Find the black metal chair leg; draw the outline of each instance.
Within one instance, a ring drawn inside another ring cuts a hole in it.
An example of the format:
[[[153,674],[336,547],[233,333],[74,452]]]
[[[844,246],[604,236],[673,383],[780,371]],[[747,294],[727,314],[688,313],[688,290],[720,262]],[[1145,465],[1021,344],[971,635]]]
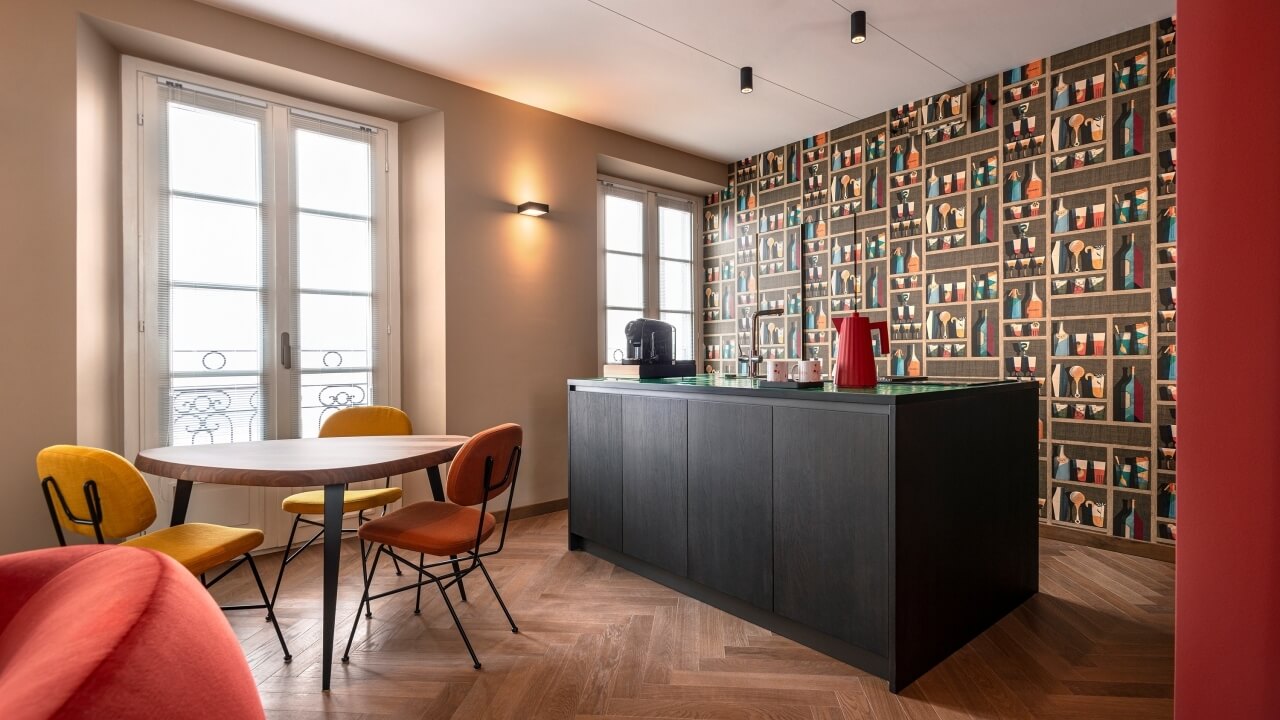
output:
[[[424,579],[423,572],[419,569],[419,583],[416,590],[416,597],[414,615],[421,615],[421,601],[422,583]],[[419,564],[420,569],[425,563],[425,554],[420,552]]]
[[[395,575],[400,576],[403,574],[397,558],[393,554],[392,558],[395,569]],[[391,488],[391,478],[387,476],[384,488]],[[388,511],[388,505],[382,505],[382,516],[386,515]],[[363,513],[361,511],[360,518],[361,525],[364,522]]]
[[[263,601],[267,605],[268,617],[275,630],[284,653],[284,662],[287,663],[291,662],[292,657],[274,612],[274,605],[272,601],[268,599],[267,593],[253,558],[250,554],[246,553],[246,557],[256,583]]]
[[[376,567],[381,554],[381,550],[375,550],[375,556],[368,573],[364,578],[364,587],[361,602],[356,612],[353,617],[353,622],[351,632],[341,660],[344,664],[349,661],[349,654],[358,625],[361,613],[364,608],[369,602],[370,587],[373,576],[376,571]]]
[[[366,544],[363,538],[358,538],[360,549],[362,572],[362,577],[367,576],[368,570]],[[365,601],[368,605],[366,612],[366,618],[372,618],[371,607],[371,601]],[[368,547],[373,547],[373,543],[369,543]]]
[[[283,554],[274,589],[272,593],[270,605],[273,609],[282,583],[285,567],[289,561],[289,557],[291,549],[299,523],[301,519],[301,515],[295,515],[290,534]],[[269,612],[266,619],[271,620],[271,612]]]
[[[518,628],[507,607],[504,602],[484,564],[477,559],[477,564],[480,568],[501,608],[509,621],[513,633],[518,633]]]
[[[439,590],[445,603],[473,661],[473,667],[477,670],[481,668],[481,664],[477,657],[466,633],[454,608],[452,603],[448,597],[444,587],[437,579],[435,583]]]
[[[466,603],[467,597],[463,581],[463,576],[461,572],[460,566],[457,560],[457,555],[451,555],[452,565],[460,595],[461,600]]]

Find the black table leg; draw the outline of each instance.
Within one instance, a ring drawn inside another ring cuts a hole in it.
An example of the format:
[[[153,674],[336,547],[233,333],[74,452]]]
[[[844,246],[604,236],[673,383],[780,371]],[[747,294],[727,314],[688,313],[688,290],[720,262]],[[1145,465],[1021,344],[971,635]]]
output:
[[[343,503],[345,486],[340,483],[325,486],[324,495],[323,623],[322,630],[323,655],[322,662],[322,691],[330,690],[331,667],[333,652],[334,631],[342,530]]]
[[[433,498],[436,502],[443,502],[445,499],[443,484],[438,466],[432,466],[427,469],[427,473]]]
[[[443,484],[438,466],[432,466],[426,469],[434,501],[445,502],[445,497]],[[456,555],[451,555],[452,563],[452,567],[457,578],[457,584],[461,600],[465,602],[467,598],[461,575],[460,568]]]
[[[185,523],[193,485],[193,481],[180,480],[176,480],[174,499],[171,511],[171,527]]]

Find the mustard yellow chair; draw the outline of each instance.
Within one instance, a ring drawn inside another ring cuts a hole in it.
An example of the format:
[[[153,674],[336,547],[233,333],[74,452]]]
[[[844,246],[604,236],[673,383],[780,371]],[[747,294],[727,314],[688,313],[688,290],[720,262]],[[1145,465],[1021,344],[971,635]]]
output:
[[[326,418],[319,431],[319,437],[387,436],[413,434],[412,425],[408,415],[396,408],[385,406],[354,406],[339,410]],[[289,495],[282,503],[282,510],[295,515],[291,530],[282,558],[271,600],[273,606],[280,590],[286,565],[323,535],[323,522],[303,517],[307,515],[324,516],[324,490],[314,490]],[[402,498],[402,488],[391,486],[389,476],[383,488],[344,491],[343,514],[356,512],[358,525],[366,521],[365,512],[381,506],[384,515],[388,505]],[[319,528],[315,535],[291,552],[299,524],[305,524]],[[362,540],[360,551],[363,566],[367,554]],[[344,532],[354,533],[358,528],[344,528]],[[402,574],[397,563],[396,572]]]
[[[157,518],[156,506],[149,487],[139,471],[123,457],[107,450],[71,445],[55,445],[38,452],[36,463],[47,505],[60,545],[67,545],[64,530],[95,539],[100,545],[110,539],[126,538],[146,530]],[[223,606],[224,610],[266,609],[284,653],[284,662],[290,662],[291,655],[251,553],[262,544],[265,535],[259,530],[200,523],[186,523],[151,532],[123,541],[121,545],[151,549],[172,557],[200,580],[206,589],[243,564],[248,563],[262,598],[262,604]],[[206,573],[225,563],[232,563],[209,582]]]

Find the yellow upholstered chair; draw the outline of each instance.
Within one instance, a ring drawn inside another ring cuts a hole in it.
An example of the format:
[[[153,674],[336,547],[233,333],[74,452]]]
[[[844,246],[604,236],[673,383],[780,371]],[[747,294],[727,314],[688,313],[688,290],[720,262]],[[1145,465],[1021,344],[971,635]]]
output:
[[[139,471],[123,457],[107,450],[71,445],[55,445],[38,452],[36,463],[48,509],[60,544],[66,546],[64,530],[94,538],[100,543],[135,535],[147,529],[156,520],[156,506],[149,487]],[[185,523],[124,540],[121,545],[148,548],[172,557],[209,587],[244,563],[248,563],[262,598],[262,604],[223,607],[223,609],[266,609],[281,644],[286,663],[292,659],[250,551],[261,545],[265,536],[260,530],[199,523]],[[205,573],[225,563],[233,563],[210,581],[206,581]]]
[[[385,406],[354,406],[339,410],[326,418],[319,431],[319,437],[388,436],[413,434],[412,423],[404,412],[396,408]],[[316,490],[293,494],[283,500],[281,509],[295,516],[278,573],[277,582],[271,598],[273,606],[280,589],[286,565],[323,535],[323,522],[303,517],[309,515],[324,516],[324,490]],[[402,488],[391,486],[389,476],[383,488],[344,491],[343,514],[357,512],[357,522],[361,524],[366,520],[364,513],[380,506],[384,515],[388,505],[402,498]],[[319,528],[317,533],[295,550],[291,549],[300,523]],[[361,541],[361,558],[363,563],[367,553]],[[349,528],[343,532],[356,532],[356,528]]]

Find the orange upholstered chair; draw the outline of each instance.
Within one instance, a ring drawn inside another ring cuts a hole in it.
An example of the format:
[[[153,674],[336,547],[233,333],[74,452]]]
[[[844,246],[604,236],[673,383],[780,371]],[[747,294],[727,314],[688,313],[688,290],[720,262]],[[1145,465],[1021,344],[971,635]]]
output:
[[[378,548],[365,579],[363,598],[354,619],[343,662],[347,662],[361,612],[371,600],[411,589],[421,590],[422,585],[435,584],[478,670],[482,666],[445,590],[477,569],[483,574],[514,632],[518,629],[482,560],[501,551],[505,543],[512,497],[521,458],[522,428],[515,424],[505,424],[481,432],[469,439],[450,464],[446,492],[449,502],[422,502],[413,504],[367,522],[360,527],[359,534],[364,541],[377,544]],[[383,553],[419,572],[419,581],[371,596],[369,588]],[[500,538],[497,547],[482,551],[481,546],[496,531],[496,520],[488,505],[504,493],[508,494]],[[421,554],[417,564],[398,554],[397,549]],[[442,557],[457,556],[457,561],[446,559],[426,563],[422,555]]]
[[[31,720],[90,718],[133,720],[157,718],[264,718],[254,679],[234,634],[211,597],[189,571],[172,558],[153,550],[105,545],[79,545],[0,556],[0,717]]]

